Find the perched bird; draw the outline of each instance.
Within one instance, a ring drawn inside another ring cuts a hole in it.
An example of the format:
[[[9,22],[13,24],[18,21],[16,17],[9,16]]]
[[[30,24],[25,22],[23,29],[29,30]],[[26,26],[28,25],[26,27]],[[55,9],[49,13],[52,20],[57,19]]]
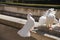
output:
[[[43,14],[44,15],[40,17],[39,20],[39,24],[42,25],[46,24],[46,19],[48,15],[49,15],[52,10],[55,10],[52,8],[49,9]]]
[[[59,21],[57,24],[51,26],[50,30],[54,30],[60,32],[60,18]]]
[[[33,30],[35,22],[35,21],[31,15],[33,14],[29,13],[27,16],[27,22],[26,23],[21,30],[20,30],[16,33],[18,34],[22,37],[30,37],[31,36],[30,31]]]
[[[53,10],[55,9],[51,9],[49,14],[47,15],[46,20],[46,25],[49,29],[53,24],[55,20],[56,22],[56,16],[55,18],[56,11]]]

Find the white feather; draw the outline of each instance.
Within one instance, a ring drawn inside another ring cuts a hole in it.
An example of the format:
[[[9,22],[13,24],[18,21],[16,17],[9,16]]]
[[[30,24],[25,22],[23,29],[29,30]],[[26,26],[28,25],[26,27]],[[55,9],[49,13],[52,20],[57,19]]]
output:
[[[55,17],[54,22],[54,23],[58,23],[59,22]]]
[[[50,13],[50,12],[54,10],[54,8],[51,8],[47,10],[43,15],[43,17],[42,15],[39,19],[39,24],[42,25],[46,24],[46,18]]]
[[[42,25],[46,23],[46,16],[41,16],[39,19],[39,24]]]
[[[26,23],[23,27],[22,29],[17,32],[20,36],[25,37],[30,37],[30,30],[34,30],[32,28],[34,27],[35,21],[31,16],[31,14],[28,14],[27,16],[27,20],[28,19]]]
[[[47,15],[46,21],[46,25],[49,26],[53,25],[54,21],[56,21],[55,14],[57,13],[53,10],[48,14],[50,15]]]
[[[39,18],[39,23],[40,25],[44,25],[46,22],[46,17],[49,13],[48,14],[49,10],[48,10],[44,13],[42,14],[44,15]]]

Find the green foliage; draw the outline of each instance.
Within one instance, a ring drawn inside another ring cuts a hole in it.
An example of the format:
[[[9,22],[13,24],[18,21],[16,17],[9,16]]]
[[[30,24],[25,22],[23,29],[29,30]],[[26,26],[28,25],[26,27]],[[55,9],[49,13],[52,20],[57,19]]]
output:
[[[31,4],[27,3],[29,4],[25,3],[21,3],[14,1],[12,2],[0,2],[0,4],[9,4],[18,5],[29,6],[40,7],[41,6],[48,7],[59,8],[60,8],[60,5],[56,5],[48,4]]]

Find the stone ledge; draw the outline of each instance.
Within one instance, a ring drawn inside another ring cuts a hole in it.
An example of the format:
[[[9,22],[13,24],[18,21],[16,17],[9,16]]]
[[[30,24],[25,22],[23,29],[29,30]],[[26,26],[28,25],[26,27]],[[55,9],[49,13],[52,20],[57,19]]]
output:
[[[39,35],[36,33],[31,32],[31,37],[28,37],[24,38],[18,35],[17,33],[18,29],[13,28],[10,26],[5,25],[1,24],[0,25],[0,40],[55,40],[41,35]]]

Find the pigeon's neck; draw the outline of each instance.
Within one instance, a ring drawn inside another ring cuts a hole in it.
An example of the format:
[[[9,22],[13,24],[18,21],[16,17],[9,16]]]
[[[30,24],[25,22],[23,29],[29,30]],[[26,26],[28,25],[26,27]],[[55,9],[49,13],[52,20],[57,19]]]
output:
[[[28,20],[30,17],[30,15],[28,15],[27,18]]]
[[[42,16],[46,16],[50,14],[50,11],[48,11]]]

